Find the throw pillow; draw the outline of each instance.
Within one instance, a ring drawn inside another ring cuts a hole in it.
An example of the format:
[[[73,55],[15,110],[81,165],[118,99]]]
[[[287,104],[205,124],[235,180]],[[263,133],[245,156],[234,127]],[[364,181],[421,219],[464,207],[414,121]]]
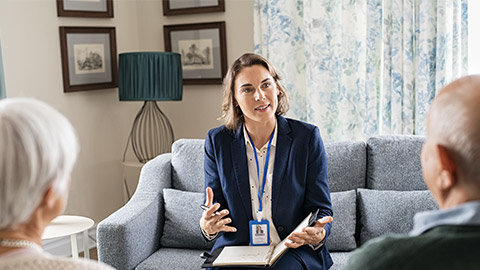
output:
[[[211,249],[214,242],[207,242],[202,236],[199,223],[202,213],[200,206],[203,203],[204,197],[203,193],[182,191],[173,189],[164,189],[163,191],[165,207],[165,221],[163,233],[161,240],[161,245],[165,247],[199,249]]]
[[[356,194],[355,190],[350,190],[348,191],[331,193],[331,198],[333,213],[332,229],[327,240],[327,246],[330,251],[349,251],[355,249],[357,246],[355,238],[356,220]]]
[[[437,209],[437,206],[429,190],[415,191],[402,191],[380,190],[358,189],[358,202],[360,214],[360,245],[371,239],[389,233],[408,233],[413,227],[413,217],[418,212]]]

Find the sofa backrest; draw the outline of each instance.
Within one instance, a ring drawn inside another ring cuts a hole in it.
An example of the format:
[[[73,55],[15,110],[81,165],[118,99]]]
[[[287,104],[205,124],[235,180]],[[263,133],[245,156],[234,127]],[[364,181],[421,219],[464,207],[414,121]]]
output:
[[[328,171],[328,176],[330,191],[334,192],[352,190],[359,188],[364,188],[366,183],[365,179],[366,173],[366,151],[364,142],[337,142],[333,143],[325,143],[325,150],[327,155]]]
[[[172,144],[172,188],[179,190],[194,192],[203,192],[204,186],[204,139],[179,139]]]
[[[390,135],[388,136],[378,136],[369,138],[366,143],[362,142],[338,142],[325,144],[328,163],[328,171],[329,183],[331,192],[345,191],[360,188],[365,188],[381,190],[396,190],[400,191],[417,190],[425,190],[426,186],[423,179],[420,161],[420,152],[425,138],[421,136]],[[172,146],[172,188],[180,190],[198,192],[203,192],[204,184],[204,139],[179,139]]]
[[[337,142],[335,143],[329,143],[325,144],[328,164],[328,171],[329,183],[331,192],[344,191],[360,188],[365,188],[366,162],[365,142]],[[200,139],[179,139],[172,144],[172,188],[185,191],[198,192],[203,192],[204,184],[204,140]]]
[[[427,189],[423,179],[420,158],[420,153],[425,137],[421,136],[395,135],[382,136],[372,137],[367,140],[367,145],[366,149],[367,153],[367,179],[366,187],[370,189],[383,190],[395,190],[400,191],[419,190],[423,190]]]

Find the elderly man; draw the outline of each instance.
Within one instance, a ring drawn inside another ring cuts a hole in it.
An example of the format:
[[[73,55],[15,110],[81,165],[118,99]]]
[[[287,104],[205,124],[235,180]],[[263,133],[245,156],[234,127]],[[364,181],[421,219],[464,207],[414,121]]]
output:
[[[445,87],[435,99],[431,107],[427,120],[427,138],[423,147],[421,157],[422,168],[425,182],[439,206],[440,210],[418,213],[414,219],[414,227],[409,235],[392,235],[372,240],[352,254],[345,269],[480,269],[480,106],[480,76],[468,76],[455,81]]]

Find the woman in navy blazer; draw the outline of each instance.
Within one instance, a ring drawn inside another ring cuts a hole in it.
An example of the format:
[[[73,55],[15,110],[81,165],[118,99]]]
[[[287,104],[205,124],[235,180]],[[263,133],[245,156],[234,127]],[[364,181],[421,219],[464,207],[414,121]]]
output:
[[[274,269],[328,269],[333,263],[327,248],[326,240],[331,230],[332,213],[327,176],[327,162],[324,146],[317,127],[303,122],[282,117],[288,109],[288,97],[286,91],[279,82],[280,78],[275,68],[265,58],[251,53],[243,55],[235,61],[224,80],[224,100],[222,106],[225,125],[209,131],[205,143],[205,171],[206,203],[208,210],[204,211],[200,223],[204,237],[208,240],[216,239],[213,249],[226,246],[239,245],[250,245],[249,221],[255,219],[252,213],[252,202],[255,198],[251,197],[249,171],[246,138],[250,138],[252,144],[256,146],[266,145],[276,131],[276,142],[274,159],[271,180],[271,219],[281,240],[288,236],[291,242],[287,244],[290,248],[275,265]],[[307,215],[319,209],[314,227],[305,228],[302,232],[290,234]]]

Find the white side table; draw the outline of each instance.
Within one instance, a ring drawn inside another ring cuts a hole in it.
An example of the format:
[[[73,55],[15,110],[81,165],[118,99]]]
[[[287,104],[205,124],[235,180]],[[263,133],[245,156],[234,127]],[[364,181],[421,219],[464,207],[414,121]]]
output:
[[[71,241],[72,253],[72,257],[77,260],[78,256],[78,248],[76,234],[83,232],[83,238],[84,254],[85,258],[90,258],[89,252],[88,237],[88,229],[94,225],[94,221],[88,217],[68,215],[61,215],[56,218],[47,226],[42,235],[42,240],[45,240],[59,237],[70,236]]]

